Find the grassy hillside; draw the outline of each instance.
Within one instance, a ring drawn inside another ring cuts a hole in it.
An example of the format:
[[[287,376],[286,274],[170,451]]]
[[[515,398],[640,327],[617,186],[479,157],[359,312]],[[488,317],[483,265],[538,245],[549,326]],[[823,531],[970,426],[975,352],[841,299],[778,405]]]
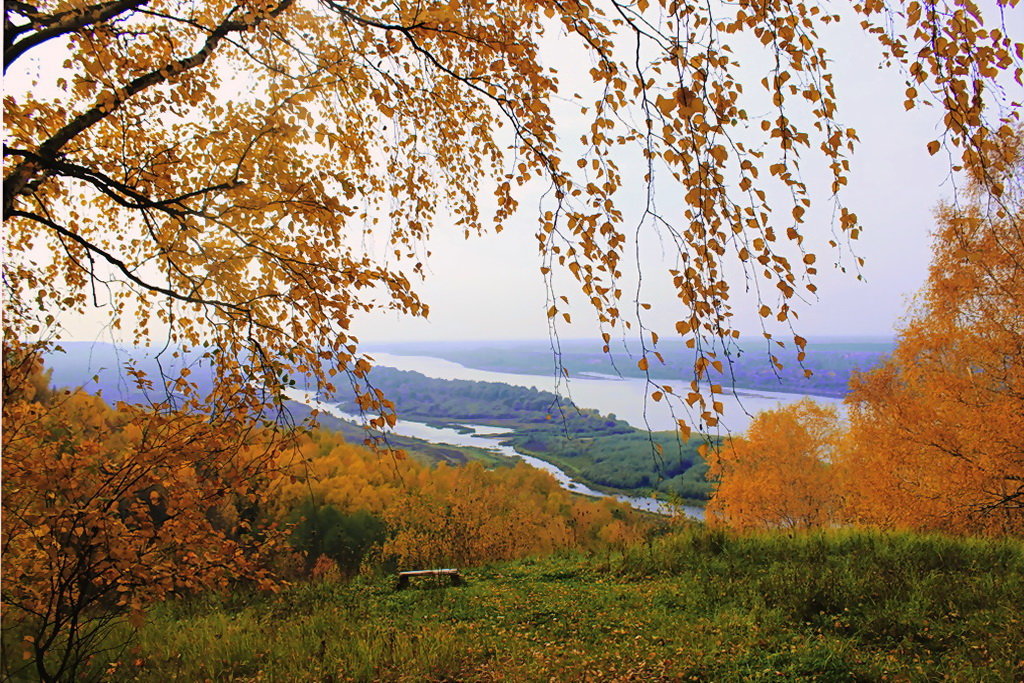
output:
[[[363,578],[351,584],[327,583],[299,585],[273,597],[237,594],[165,604],[151,613],[137,647],[108,668],[107,679],[153,681],[235,680],[256,681],[429,680],[506,681],[587,680],[807,680],[826,681],[917,680],[1024,681],[1024,542],[959,540],[944,537],[846,532],[791,538],[781,535],[741,538],[696,528],[652,540],[619,555],[528,560],[465,571],[469,586],[394,591],[392,577]]]

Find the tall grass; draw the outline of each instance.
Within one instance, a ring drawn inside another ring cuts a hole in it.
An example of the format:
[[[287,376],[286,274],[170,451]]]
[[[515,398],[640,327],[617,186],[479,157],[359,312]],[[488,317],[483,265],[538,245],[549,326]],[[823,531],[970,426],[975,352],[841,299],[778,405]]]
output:
[[[613,565],[616,573],[635,580],[667,575],[686,579],[689,611],[742,612],[783,629],[794,628],[843,639],[861,649],[881,649],[914,660],[940,656],[954,649],[980,655],[961,659],[958,665],[966,667],[955,679],[970,680],[971,661],[1001,659],[1007,664],[1005,680],[1024,680],[1024,543],[1014,539],[954,538],[948,536],[846,529],[794,535],[774,533],[735,535],[723,530],[696,527],[631,548]]]
[[[779,534],[736,536],[717,530],[693,527],[610,556],[566,556],[521,561],[466,571],[470,584],[463,588],[420,586],[396,593],[392,577],[360,578],[352,583],[299,584],[275,596],[240,593],[169,602],[155,608],[138,634],[136,649],[115,662],[94,662],[108,680],[166,681],[579,680],[915,680],[1024,681],[1024,542],[847,530],[790,537]]]

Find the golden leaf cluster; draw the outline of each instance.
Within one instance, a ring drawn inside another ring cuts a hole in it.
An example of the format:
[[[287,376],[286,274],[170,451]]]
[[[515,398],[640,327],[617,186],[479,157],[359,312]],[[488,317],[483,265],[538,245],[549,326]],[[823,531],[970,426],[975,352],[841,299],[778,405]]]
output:
[[[840,524],[967,533],[1024,534],[1024,195],[1021,190],[1024,171],[1023,136],[1013,131],[990,150],[984,168],[976,171],[959,202],[942,204],[937,211],[938,226],[929,278],[890,358],[874,370],[854,377],[846,425],[835,412],[805,401],[757,416],[745,438],[734,439],[712,457],[711,475],[721,482],[708,511],[713,520],[739,528],[818,527]]]
[[[656,233],[677,251],[679,264],[665,275],[678,295],[678,329],[700,358],[718,358],[735,336],[728,265],[738,263],[758,293],[765,323],[791,323],[793,298],[815,291],[816,255],[801,252],[811,196],[801,175],[805,157],[823,159],[831,175],[838,235],[855,240],[860,230],[855,214],[839,203],[857,134],[842,123],[822,30],[840,19],[826,4],[775,0],[713,5],[664,0],[658,2],[430,0],[426,2],[272,0],[120,0],[98,3],[49,0],[6,6],[5,73],[15,73],[42,51],[67,55],[66,62],[5,98],[4,198],[8,324],[27,336],[44,333],[68,314],[101,306],[112,325],[139,342],[166,335],[180,347],[210,345],[232,397],[270,388],[249,402],[265,404],[294,373],[310,374],[328,394],[343,371],[372,411],[389,412],[366,383],[352,321],[362,312],[382,308],[425,317],[429,309],[413,290],[426,261],[425,237],[439,229],[472,233],[510,224],[520,188],[535,179],[549,186],[536,233],[549,294],[549,318],[569,324],[568,295],[555,271],[564,272],[605,329],[623,320],[622,280],[632,233]],[[937,104],[946,145],[958,166],[980,169],[998,131],[1018,115],[1004,85],[1021,79],[1022,45],[969,0],[875,0],[853,4],[852,17],[879,40],[887,59],[907,71],[907,105]],[[589,58],[590,91],[567,93],[541,45],[552,32]],[[732,44],[753,39],[769,67],[758,88],[742,81],[743,62]],[[558,101],[568,93],[588,124],[582,131],[565,127]],[[638,226],[624,224],[624,196],[642,213]],[[480,209],[493,180],[495,213],[486,217]],[[998,10],[1016,8],[1017,0],[997,0]],[[699,399],[702,415],[712,417],[713,406]]]

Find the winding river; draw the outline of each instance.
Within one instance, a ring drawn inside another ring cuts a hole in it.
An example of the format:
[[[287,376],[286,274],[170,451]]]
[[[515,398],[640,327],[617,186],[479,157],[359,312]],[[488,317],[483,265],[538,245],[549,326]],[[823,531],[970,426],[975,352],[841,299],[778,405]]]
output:
[[[474,446],[510,458],[518,458],[531,467],[550,473],[561,487],[574,494],[596,498],[612,498],[638,510],[664,515],[684,514],[695,519],[703,519],[703,509],[691,506],[675,506],[655,498],[606,494],[572,478],[561,469],[544,460],[516,452],[512,446],[501,443],[501,436],[510,432],[508,428],[459,424],[460,430],[453,427],[437,427],[409,420],[398,420],[391,431],[400,436],[409,436],[431,442],[453,445]],[[289,390],[290,397],[327,414],[358,424],[362,422],[359,416],[346,413],[334,404],[321,402],[312,394],[304,391]]]
[[[637,428],[657,431],[675,429],[680,408],[663,402],[653,402],[647,396],[647,383],[641,379],[589,375],[569,378],[496,372],[474,369],[449,361],[431,357],[373,353],[374,364],[418,372],[434,378],[494,382],[558,392],[569,397],[577,406],[596,409],[603,414],[613,414]],[[467,424],[457,428],[437,427],[414,421],[399,420],[392,431],[398,435],[417,438],[433,443],[483,448],[510,458],[519,458],[534,467],[550,473],[562,487],[574,493],[595,497],[612,497],[636,509],[665,515],[682,514],[698,519],[703,519],[703,509],[689,506],[678,508],[656,498],[606,494],[573,479],[557,466],[538,458],[518,453],[512,447],[501,444],[501,436],[511,431],[505,428]],[[800,400],[804,395],[756,390],[737,389],[715,396],[723,404],[722,433],[744,431],[756,413]],[[342,412],[338,406],[322,403],[309,393],[294,390],[289,393],[292,398],[337,417],[359,423],[362,418]],[[812,397],[819,402],[841,405],[840,399]]]
[[[639,510],[665,515],[672,515],[680,512],[696,519],[703,519],[703,509],[691,506],[674,506],[656,498],[629,496],[620,494],[614,495],[595,490],[573,479],[556,465],[535,457],[518,453],[511,447],[501,443],[501,436],[512,431],[506,428],[465,424],[459,424],[460,429],[445,427],[437,427],[414,421],[398,420],[392,431],[397,435],[421,439],[432,443],[482,448],[510,458],[517,458],[536,468],[550,473],[562,487],[571,492],[592,497],[611,497]],[[361,424],[361,417],[343,412],[337,405],[322,403],[311,393],[291,389],[288,393],[291,398],[336,417]]]

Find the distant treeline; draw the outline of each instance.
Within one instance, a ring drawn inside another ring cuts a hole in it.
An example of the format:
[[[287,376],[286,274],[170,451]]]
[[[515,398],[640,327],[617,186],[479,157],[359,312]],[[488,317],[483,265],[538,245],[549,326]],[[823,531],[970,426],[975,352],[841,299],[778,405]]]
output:
[[[420,373],[376,366],[370,374],[369,380],[373,387],[382,391],[387,398],[394,402],[402,419],[430,422],[469,421],[493,425],[522,426],[546,425],[555,430],[573,434],[588,435],[629,433],[635,430],[628,424],[611,416],[603,416],[596,410],[579,408],[570,401],[551,392],[499,383],[431,378]],[[353,396],[340,404],[345,411],[358,412],[358,407]]]
[[[741,341],[729,356],[719,356],[723,363],[723,374],[712,379],[726,385],[741,388],[844,398],[848,390],[849,379],[854,372],[871,370],[892,352],[892,340],[809,341],[805,360],[799,363],[791,343],[786,347],[771,346],[765,341]],[[469,367],[490,371],[551,376],[555,367],[555,353],[547,341],[531,342],[429,342],[374,345],[375,350],[403,354],[414,354],[446,359]],[[573,377],[589,373],[641,377],[645,374],[636,366],[639,355],[615,346],[607,355],[592,341],[562,341],[557,357]],[[692,379],[694,352],[678,340],[663,340],[656,347],[665,360],[664,365],[652,361],[648,371],[653,379],[669,380]],[[772,354],[781,365],[781,369],[772,363]],[[804,369],[812,370],[811,377],[805,377]]]

